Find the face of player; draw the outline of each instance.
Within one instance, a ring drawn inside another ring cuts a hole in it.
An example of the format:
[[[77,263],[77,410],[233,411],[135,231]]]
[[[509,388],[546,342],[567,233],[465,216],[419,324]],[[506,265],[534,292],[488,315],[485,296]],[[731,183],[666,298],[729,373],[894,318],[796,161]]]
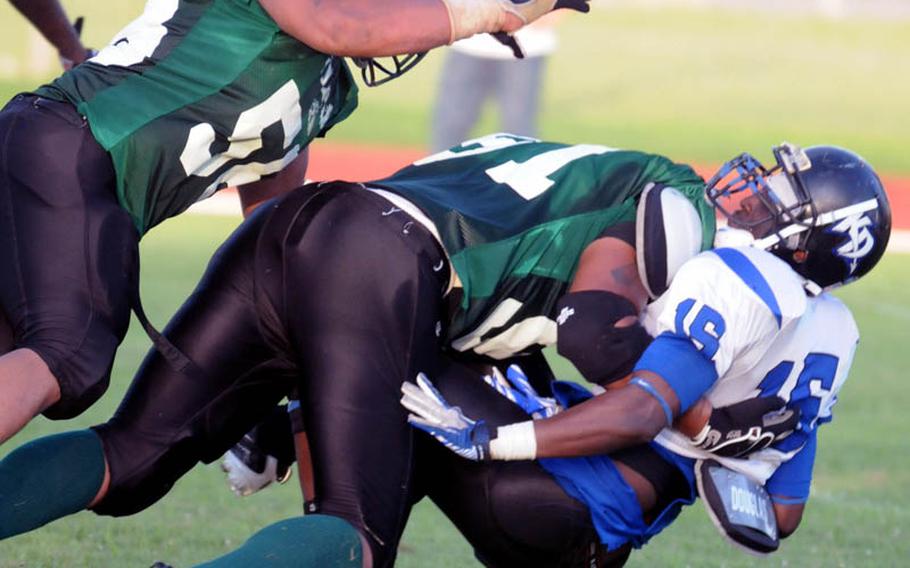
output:
[[[774,215],[763,198],[756,194],[752,194],[740,200],[739,207],[728,217],[728,225],[733,228],[747,230],[756,238],[761,238],[768,235],[771,231],[774,225]]]

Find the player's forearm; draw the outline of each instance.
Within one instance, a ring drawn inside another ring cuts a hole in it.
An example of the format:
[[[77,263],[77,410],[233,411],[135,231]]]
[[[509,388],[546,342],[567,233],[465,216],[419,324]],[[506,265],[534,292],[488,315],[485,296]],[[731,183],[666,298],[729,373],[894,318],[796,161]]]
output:
[[[451,27],[448,10],[442,0],[387,0],[380,2],[361,0],[338,0],[322,3],[311,0],[260,0],[263,7],[285,32],[317,50],[333,55],[370,57],[420,52],[449,43],[451,36]]]
[[[65,58],[77,63],[84,61],[86,54],[86,50],[58,0],[10,0],[11,4],[31,22],[58,51]]]
[[[262,6],[285,32],[317,50],[333,55],[359,57],[375,57],[422,52],[479,33],[516,30],[526,22],[538,17],[538,13],[517,15],[510,3],[499,0],[387,0],[380,2],[369,0],[338,0],[322,3],[315,0],[259,0]]]
[[[302,151],[298,157],[281,171],[270,177],[242,185],[237,188],[244,217],[248,217],[263,203],[291,191],[305,183],[305,176],[308,164],[308,157],[309,147]]]
[[[538,457],[565,457],[601,454],[650,441],[666,424],[665,414],[660,405],[652,396],[635,386],[625,386],[620,389],[595,397],[549,419],[534,421]]]

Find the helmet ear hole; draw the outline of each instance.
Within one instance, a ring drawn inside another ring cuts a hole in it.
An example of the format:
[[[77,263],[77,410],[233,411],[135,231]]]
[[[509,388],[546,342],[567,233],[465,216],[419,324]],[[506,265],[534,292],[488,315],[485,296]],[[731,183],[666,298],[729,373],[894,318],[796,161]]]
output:
[[[793,261],[798,264],[801,264],[805,263],[809,255],[808,251],[802,249],[793,251],[792,256]]]

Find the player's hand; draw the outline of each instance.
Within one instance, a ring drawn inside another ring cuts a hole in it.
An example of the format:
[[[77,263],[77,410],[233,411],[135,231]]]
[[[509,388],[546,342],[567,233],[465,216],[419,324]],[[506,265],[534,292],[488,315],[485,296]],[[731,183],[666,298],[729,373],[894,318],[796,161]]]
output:
[[[506,13],[516,16],[522,25],[527,25],[554,10],[565,8],[585,13],[590,11],[589,0],[498,0],[500,4]],[[511,32],[516,30],[509,28],[501,31]]]
[[[716,455],[726,457],[742,457],[765,448],[773,443],[789,436],[796,428],[799,422],[800,414],[798,409],[787,409],[785,401],[779,397],[757,397],[728,406],[714,409],[707,423],[702,430],[692,441],[695,446]]]
[[[227,475],[227,481],[231,491],[240,497],[248,496],[264,488],[274,482],[283,483],[289,479],[291,473],[290,464],[280,464],[277,458],[262,451],[252,436],[248,434],[225,454],[220,467]]]
[[[58,58],[63,69],[67,71],[98,54],[97,50],[85,48],[78,39],[75,44],[68,47],[69,52],[65,53],[62,51],[58,53]],[[73,21],[73,29],[77,38],[81,37],[82,30],[84,23],[84,17],[80,16]]]
[[[67,71],[80,64],[97,55],[98,51],[94,49],[85,49],[84,53],[79,53],[77,57],[73,58],[68,58],[61,54],[58,55],[59,62],[65,71]]]
[[[536,419],[549,418],[563,409],[554,398],[540,396],[531,385],[526,375],[518,365],[510,365],[507,370],[507,379],[494,367],[493,374],[485,375],[482,379],[500,394],[519,406],[528,414]]]
[[[401,404],[411,412],[408,417],[408,422],[413,426],[427,432],[448,448],[462,457],[476,461],[490,460],[489,450],[490,430],[483,420],[475,421],[465,416],[460,408],[449,405],[443,397],[424,374],[419,373],[415,383],[403,382],[401,389],[402,393]]]

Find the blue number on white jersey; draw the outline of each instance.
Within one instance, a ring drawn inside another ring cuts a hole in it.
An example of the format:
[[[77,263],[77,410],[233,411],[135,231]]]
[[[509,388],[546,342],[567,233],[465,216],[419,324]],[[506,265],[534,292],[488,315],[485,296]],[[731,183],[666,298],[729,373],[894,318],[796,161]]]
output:
[[[759,385],[761,396],[779,396],[788,402],[788,407],[800,409],[801,416],[798,430],[774,446],[781,451],[788,452],[797,449],[803,445],[817,425],[831,420],[831,409],[836,402],[836,394],[832,392],[839,362],[838,357],[825,353],[809,353],[802,363],[802,369],[793,385],[785,388],[788,384],[787,379],[793,374],[795,365],[794,361],[782,361],[768,373]]]
[[[675,321],[676,333],[681,336],[688,336],[695,341],[700,350],[708,359],[712,359],[718,350],[720,339],[726,330],[726,325],[720,313],[707,305],[703,305],[687,329],[685,323],[687,317],[696,303],[695,299],[686,299],[677,306]]]

